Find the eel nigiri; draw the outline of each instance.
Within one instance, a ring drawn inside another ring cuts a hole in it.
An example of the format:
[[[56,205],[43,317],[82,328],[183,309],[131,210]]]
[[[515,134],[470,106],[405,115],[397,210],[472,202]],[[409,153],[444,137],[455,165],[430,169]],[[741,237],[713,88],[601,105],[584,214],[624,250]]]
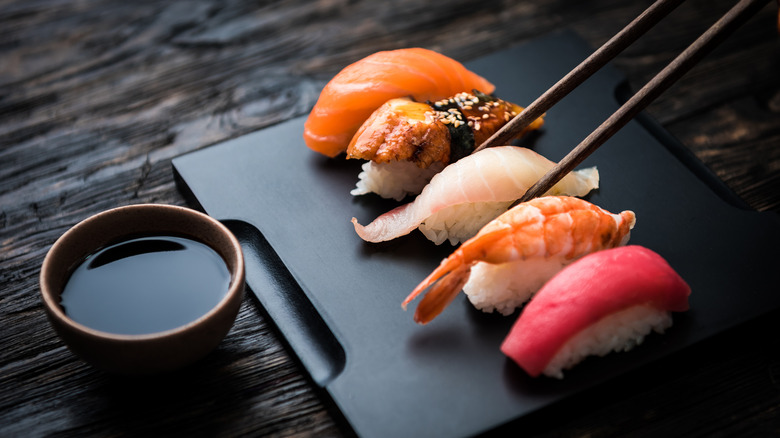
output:
[[[487,312],[496,309],[507,315],[524,303],[563,267],[588,254],[601,250],[624,245],[635,223],[635,214],[630,211],[613,214],[579,198],[550,196],[535,199],[519,204],[489,223],[474,237],[465,242],[448,257],[426,278],[422,281],[402,303],[403,308],[429,287],[430,288],[417,307],[414,317],[416,322],[424,324],[434,319],[457,295],[463,289],[476,307]],[[481,265],[487,268],[475,273],[475,268]]]
[[[454,245],[475,235],[480,228],[503,212],[533,184],[556,164],[530,149],[511,146],[497,146],[474,153],[448,166],[441,172],[435,175],[414,201],[396,208],[380,216],[365,227],[352,218],[357,234],[363,239],[370,242],[387,241],[407,234],[418,228],[430,240],[439,245],[447,239]],[[595,167],[569,173],[548,191],[547,195],[560,195],[583,196],[598,186],[599,176]]]
[[[347,149],[347,158],[369,160],[364,164],[356,188],[351,193],[355,195],[374,193],[386,198],[400,200],[409,195],[417,195],[435,174],[449,164],[468,155],[524,109],[518,105],[475,90],[471,93],[463,92],[436,102],[417,102],[407,97],[391,99],[378,108],[363,124],[352,139]],[[541,127],[544,119],[539,118],[521,132],[516,137]]]
[[[525,308],[502,344],[501,351],[533,377],[543,374],[557,378],[563,378],[563,370],[570,368],[590,355],[604,356],[612,351],[626,351],[641,343],[652,330],[662,334],[672,323],[671,312],[688,311],[691,288],[660,255],[644,247],[632,245],[591,254],[570,265],[546,283]]]
[[[374,53],[346,67],[326,84],[305,123],[303,137],[308,147],[327,156],[334,157],[345,151],[351,139],[366,119],[382,104],[393,98],[408,96],[419,102],[436,101],[464,91],[478,90],[490,94],[496,89],[489,81],[465,68],[462,64],[442,54],[424,48],[408,48]]]

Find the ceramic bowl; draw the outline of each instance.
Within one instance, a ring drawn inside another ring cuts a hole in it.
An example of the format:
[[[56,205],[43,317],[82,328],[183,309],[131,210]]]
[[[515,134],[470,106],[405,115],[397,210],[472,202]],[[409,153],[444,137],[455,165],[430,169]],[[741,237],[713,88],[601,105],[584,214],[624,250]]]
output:
[[[72,352],[96,367],[112,373],[125,374],[151,374],[167,372],[190,364],[205,356],[221,342],[234,323],[243,297],[245,286],[244,260],[240,244],[233,234],[220,222],[195,210],[176,206],[153,204],[142,204],[116,208],[95,215],[79,223],[62,235],[54,244],[45,257],[40,274],[40,287],[42,299],[47,315],[55,331]],[[228,292],[217,305],[200,318],[173,329],[149,334],[135,335],[115,334],[93,329],[77,322],[67,316],[60,302],[60,297],[72,271],[90,254],[113,243],[136,236],[153,234],[182,236],[206,244],[218,253],[224,261],[231,275]]]

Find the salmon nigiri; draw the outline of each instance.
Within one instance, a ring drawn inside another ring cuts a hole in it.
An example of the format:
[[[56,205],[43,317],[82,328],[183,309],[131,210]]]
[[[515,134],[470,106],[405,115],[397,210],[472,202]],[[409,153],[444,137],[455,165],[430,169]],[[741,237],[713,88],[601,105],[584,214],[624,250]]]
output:
[[[418,305],[414,317],[416,322],[424,324],[434,319],[457,295],[463,288],[473,305],[484,311],[498,310],[506,315],[528,300],[547,281],[567,265],[592,252],[624,245],[635,222],[635,214],[630,211],[613,214],[579,198],[550,196],[535,199],[519,204],[483,227],[476,236],[465,242],[448,257],[426,278],[422,281],[402,303],[404,308],[427,288],[431,288]],[[474,272],[479,265],[488,268],[478,272]]]
[[[430,240],[439,245],[447,240],[454,245],[475,235],[480,228],[503,212],[533,184],[556,164],[530,149],[513,146],[497,146],[474,153],[448,166],[435,175],[414,201],[396,208],[378,217],[365,227],[352,218],[357,234],[363,239],[370,242],[387,241],[407,234],[418,228]],[[588,168],[569,173],[548,191],[548,195],[584,196],[599,185],[599,175],[596,168]]]
[[[344,68],[324,87],[304,126],[304,139],[308,147],[332,158],[345,151],[352,138],[363,123],[375,110],[390,99],[407,96],[419,102],[436,101],[464,91],[469,92],[475,89],[488,94],[496,88],[484,78],[468,70],[460,63],[442,54],[424,48],[408,48],[374,53]]]
[[[672,323],[671,312],[688,311],[691,288],[660,255],[644,247],[632,245],[591,254],[568,266],[544,285],[525,308],[501,346],[502,351],[533,377],[543,374],[557,378],[563,378],[563,370],[571,367],[590,355],[603,356],[612,351],[626,351],[641,343],[652,330],[662,334]]]

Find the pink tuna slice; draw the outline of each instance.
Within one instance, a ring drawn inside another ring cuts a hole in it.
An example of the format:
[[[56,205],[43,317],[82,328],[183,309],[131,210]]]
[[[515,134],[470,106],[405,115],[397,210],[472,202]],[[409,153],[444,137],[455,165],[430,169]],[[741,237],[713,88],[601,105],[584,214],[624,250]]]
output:
[[[525,308],[501,346],[501,351],[513,360],[531,376],[539,376],[565,343],[575,335],[607,316],[634,306],[647,305],[662,311],[680,312],[688,310],[689,286],[669,265],[660,255],[646,248],[635,245],[600,251],[589,255],[571,264],[546,283]]]

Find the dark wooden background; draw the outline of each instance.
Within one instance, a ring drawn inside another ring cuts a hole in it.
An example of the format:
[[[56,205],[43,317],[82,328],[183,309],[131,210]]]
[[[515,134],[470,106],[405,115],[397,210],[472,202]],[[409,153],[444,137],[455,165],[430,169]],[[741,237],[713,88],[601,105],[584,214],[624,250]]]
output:
[[[291,355],[254,299],[248,294],[233,330],[211,356],[177,375],[148,379],[122,379],[100,373],[73,356],[50,330],[38,297],[38,271],[48,248],[67,228],[95,213],[117,206],[145,202],[187,205],[174,184],[170,163],[172,157],[309,112],[322,86],[343,66],[375,51],[410,46],[429,47],[463,61],[561,29],[572,29],[596,48],[649,5],[650,1],[594,0],[365,2],[345,0],[299,1],[89,1],[30,0],[0,2],[0,436],[117,436],[150,434],[288,436],[340,436],[349,433]],[[780,435],[780,325],[769,316],[684,351],[645,370],[644,378],[613,382],[552,410],[533,415],[511,426],[510,432],[532,436],[709,435]],[[754,209],[780,212],[780,45],[776,6],[773,2],[651,106],[649,111]],[[730,7],[730,0],[690,0],[614,61],[636,90]]]

